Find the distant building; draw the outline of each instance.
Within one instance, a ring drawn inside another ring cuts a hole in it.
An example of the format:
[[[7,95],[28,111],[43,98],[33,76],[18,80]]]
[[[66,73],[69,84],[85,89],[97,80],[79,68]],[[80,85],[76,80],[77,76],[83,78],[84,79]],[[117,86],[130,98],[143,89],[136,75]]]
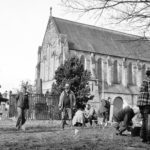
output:
[[[146,69],[150,66],[150,45],[149,41],[145,40],[140,40],[141,37],[120,32],[106,29],[99,27],[89,25],[53,17],[51,14],[50,16],[41,47],[40,45],[38,51],[37,76],[37,89],[42,87],[41,91],[46,92],[47,90],[51,90],[52,83],[54,82],[54,75],[55,71],[59,65],[63,63],[67,58],[73,55],[76,55],[81,58],[85,68],[86,69],[90,70],[92,74],[92,78],[90,82],[91,93],[95,95],[94,100],[90,102],[98,109],[100,102],[100,98],[111,98],[111,112],[117,111],[125,105],[128,104],[132,106],[136,104],[138,91],[145,74]]]

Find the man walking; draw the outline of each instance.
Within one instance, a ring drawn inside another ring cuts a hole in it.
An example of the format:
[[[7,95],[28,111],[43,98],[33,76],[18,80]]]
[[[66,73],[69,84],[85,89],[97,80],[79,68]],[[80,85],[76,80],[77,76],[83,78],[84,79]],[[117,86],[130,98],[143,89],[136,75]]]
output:
[[[147,70],[146,73],[146,77],[147,75],[146,79],[144,79],[140,88],[140,93],[138,97],[137,106],[139,106],[142,117],[142,121],[141,134],[142,142],[145,142],[150,143],[150,70]]]
[[[66,118],[67,116],[65,115],[68,115],[68,118],[71,125],[72,115],[72,111],[76,104],[76,101],[74,93],[70,90],[70,86],[67,82],[65,85],[65,90],[61,93],[59,101],[59,110],[61,110],[62,127],[63,130],[64,128],[64,126],[66,122]]]
[[[18,117],[16,125],[17,129],[21,129],[22,125],[26,122],[26,110],[29,109],[29,105],[28,92],[27,94],[26,88],[24,85],[22,88],[22,92],[19,93],[16,98],[17,102],[17,107]],[[22,129],[25,130],[25,128]]]

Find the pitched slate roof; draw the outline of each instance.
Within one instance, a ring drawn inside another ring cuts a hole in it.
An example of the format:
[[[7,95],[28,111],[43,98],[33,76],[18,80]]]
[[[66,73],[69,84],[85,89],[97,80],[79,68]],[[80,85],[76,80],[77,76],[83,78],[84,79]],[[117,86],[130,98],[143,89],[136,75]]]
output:
[[[80,50],[92,52],[109,55],[129,58],[142,60],[149,61],[150,59],[150,42],[146,40],[141,40],[141,37],[120,32],[102,28],[85,24],[83,24],[62,19],[53,17],[54,20],[59,32],[67,35],[67,37],[69,44],[69,49],[76,50]]]

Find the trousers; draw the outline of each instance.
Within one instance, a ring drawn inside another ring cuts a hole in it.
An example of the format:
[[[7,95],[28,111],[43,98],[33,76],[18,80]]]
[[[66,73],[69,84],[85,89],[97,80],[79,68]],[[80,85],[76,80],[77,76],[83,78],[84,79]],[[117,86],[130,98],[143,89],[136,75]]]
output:
[[[150,106],[144,106],[140,107],[140,109],[142,117],[142,125],[140,133],[140,137],[145,141],[150,141]]]
[[[22,125],[26,122],[26,110],[22,108],[18,107],[17,108],[18,116],[16,124],[16,126],[19,130],[20,129]]]

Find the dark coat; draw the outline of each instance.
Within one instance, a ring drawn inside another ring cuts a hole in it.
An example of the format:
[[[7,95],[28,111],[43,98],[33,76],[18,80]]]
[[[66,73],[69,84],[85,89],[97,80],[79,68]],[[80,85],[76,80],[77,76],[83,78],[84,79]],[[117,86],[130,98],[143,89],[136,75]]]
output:
[[[76,106],[76,101],[74,93],[71,91],[69,91],[69,94],[70,106],[71,109]],[[63,91],[60,96],[59,101],[59,105],[58,105],[60,110],[63,110],[64,106],[63,105],[66,93],[65,95],[65,91]]]
[[[125,108],[120,110],[120,111],[115,114],[114,115],[113,117],[114,121],[118,122],[122,122],[123,120],[123,123],[125,126],[129,124],[131,124],[129,123],[133,120],[132,119],[134,116],[135,115],[133,109],[129,107],[125,107]]]
[[[99,113],[109,112],[110,108],[110,102],[104,99],[102,99],[101,102],[101,106],[99,111],[101,112]]]
[[[145,78],[147,79],[144,79],[142,84],[140,88],[140,93],[138,97],[137,106],[145,106],[150,105],[150,78]]]
[[[17,107],[19,107],[23,109],[29,109],[29,102],[28,93],[24,94],[23,93],[19,93],[16,98],[17,102]]]

